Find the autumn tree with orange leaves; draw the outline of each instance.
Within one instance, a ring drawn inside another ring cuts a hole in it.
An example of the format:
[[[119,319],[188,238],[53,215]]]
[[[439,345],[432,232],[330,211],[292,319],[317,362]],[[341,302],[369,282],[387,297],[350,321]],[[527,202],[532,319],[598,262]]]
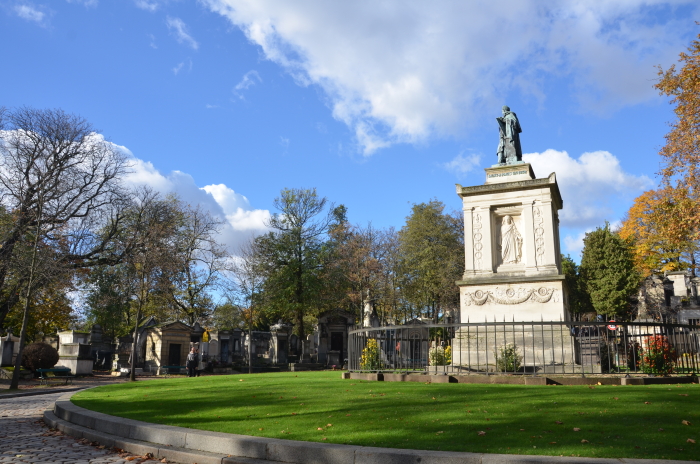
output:
[[[661,94],[670,97],[677,119],[669,124],[671,129],[665,137],[666,143],[659,152],[662,159],[662,184],[659,189],[646,192],[635,200],[624,221],[620,233],[624,238],[633,239],[638,269],[645,275],[655,272],[689,269],[695,274],[700,232],[700,34],[686,52],[680,53],[680,69],[673,65],[665,70],[659,67],[659,79],[655,86]]]
[[[695,267],[695,256],[698,250],[696,232],[696,228],[692,222],[693,211],[696,207],[696,201],[688,196],[688,189],[669,187],[645,192],[637,198],[624,219],[619,233],[621,237],[634,243],[633,251],[637,268],[645,277],[655,272],[678,271]]]

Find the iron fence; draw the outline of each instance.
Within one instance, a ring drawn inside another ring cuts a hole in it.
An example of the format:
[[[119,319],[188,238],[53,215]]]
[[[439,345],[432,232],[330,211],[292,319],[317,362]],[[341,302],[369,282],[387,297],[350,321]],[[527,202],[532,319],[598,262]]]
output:
[[[614,374],[681,375],[698,374],[700,362],[700,326],[668,323],[644,322],[576,322],[572,321],[508,322],[493,322],[476,323],[415,323],[368,328],[355,328],[349,332],[348,355],[348,370],[358,372],[418,372],[456,374],[554,374],[559,375]]]

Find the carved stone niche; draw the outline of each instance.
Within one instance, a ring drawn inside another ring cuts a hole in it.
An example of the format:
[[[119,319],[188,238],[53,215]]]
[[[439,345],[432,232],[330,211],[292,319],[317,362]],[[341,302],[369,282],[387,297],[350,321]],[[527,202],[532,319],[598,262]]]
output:
[[[525,242],[524,238],[525,230],[522,214],[522,205],[513,205],[494,208],[491,215],[492,225],[492,237],[494,261],[497,273],[520,272],[525,271]]]

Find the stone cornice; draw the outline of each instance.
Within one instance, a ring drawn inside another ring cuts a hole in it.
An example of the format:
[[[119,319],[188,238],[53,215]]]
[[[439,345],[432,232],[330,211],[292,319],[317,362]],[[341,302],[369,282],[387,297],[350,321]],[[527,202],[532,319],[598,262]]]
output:
[[[563,201],[558,186],[555,173],[551,173],[547,178],[540,178],[536,179],[501,183],[488,184],[466,187],[456,184],[456,193],[462,198],[481,195],[513,191],[518,191],[529,190],[546,187],[550,189],[553,201],[558,211],[563,208]]]
[[[455,282],[459,286],[477,285],[490,284],[514,284],[521,283],[544,282],[553,282],[565,280],[565,276],[556,274],[535,276],[500,276],[497,274],[490,274],[482,276],[475,276],[475,277],[462,280]]]

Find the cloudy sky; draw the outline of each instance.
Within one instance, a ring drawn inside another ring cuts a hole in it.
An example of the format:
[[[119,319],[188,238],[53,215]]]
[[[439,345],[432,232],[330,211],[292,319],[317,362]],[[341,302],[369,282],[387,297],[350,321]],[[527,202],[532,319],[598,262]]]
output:
[[[58,107],[83,116],[136,159],[132,182],[149,184],[164,192],[175,191],[188,201],[203,204],[229,221],[223,239],[232,246],[263,229],[274,199],[284,187],[314,187],[333,202],[345,204],[354,223],[401,227],[412,204],[437,199],[453,210],[461,207],[453,184],[474,185],[485,182],[483,169],[495,163],[499,130],[494,119],[506,103],[521,119],[523,150],[539,178],[556,171],[565,204],[561,213],[562,251],[578,259],[583,233],[607,221],[618,222],[637,195],[657,184],[658,150],[673,114],[667,100],[653,89],[658,65],[667,68],[699,33],[700,6],[697,1],[582,0],[578,1],[359,1],[355,2],[235,0],[0,0],[0,48],[3,66],[0,75],[0,106]]]

